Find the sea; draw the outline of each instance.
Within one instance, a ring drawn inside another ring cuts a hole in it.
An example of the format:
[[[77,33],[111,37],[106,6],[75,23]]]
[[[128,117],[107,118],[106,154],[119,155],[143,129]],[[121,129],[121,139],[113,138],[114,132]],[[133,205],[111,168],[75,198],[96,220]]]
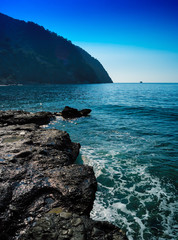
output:
[[[98,189],[96,193],[96,198],[91,215],[91,219],[109,221],[125,231],[129,240],[157,240],[170,239],[174,240],[178,239],[178,187],[178,84],[138,83],[115,83],[113,84],[58,85],[5,86],[0,86],[0,110],[16,109],[30,111],[30,112],[43,111],[60,112],[66,106],[73,107],[79,109],[90,108],[92,111],[90,116],[67,121],[59,117],[48,125],[47,128],[55,128],[67,131],[73,141],[81,143],[81,148],[77,163],[93,166],[98,184]]]

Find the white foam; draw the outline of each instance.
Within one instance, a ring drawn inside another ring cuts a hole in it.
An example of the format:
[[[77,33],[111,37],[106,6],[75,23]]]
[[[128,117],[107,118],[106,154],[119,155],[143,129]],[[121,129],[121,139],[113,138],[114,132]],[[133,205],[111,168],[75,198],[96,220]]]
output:
[[[84,159],[84,163],[93,166],[97,177],[103,176],[110,180],[115,180],[114,185],[110,186],[105,185],[101,182],[97,182],[100,190],[96,192],[96,198],[93,209],[91,213],[91,218],[98,220],[106,220],[112,222],[122,228],[126,228],[128,239],[131,240],[135,239],[135,231],[133,228],[133,224],[137,224],[139,227],[139,233],[138,240],[144,240],[144,233],[149,233],[149,227],[148,223],[150,218],[150,209],[147,209],[147,203],[152,204],[157,207],[162,220],[161,225],[162,223],[163,231],[165,236],[164,240],[168,238],[176,239],[176,226],[174,223],[176,204],[175,200],[170,200],[176,198],[162,186],[159,178],[151,176],[146,165],[138,165],[136,159],[125,159],[119,158],[121,154],[120,151],[110,151],[105,155],[103,154],[101,159],[101,152],[89,148],[85,146],[82,149],[82,155],[85,155]],[[131,210],[127,208],[127,204],[132,204],[131,197],[134,197],[138,199],[139,203],[138,209],[133,209]],[[144,210],[140,217],[137,213],[140,209],[144,209]],[[117,195],[121,194],[122,198],[118,200]],[[148,238],[154,240],[154,236]]]

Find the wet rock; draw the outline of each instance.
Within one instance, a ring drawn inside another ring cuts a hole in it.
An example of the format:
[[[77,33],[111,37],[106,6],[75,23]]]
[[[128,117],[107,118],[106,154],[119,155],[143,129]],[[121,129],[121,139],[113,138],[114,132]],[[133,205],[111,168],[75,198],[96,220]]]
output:
[[[74,164],[79,152],[80,144],[71,142],[69,135],[65,132],[54,129],[44,129],[29,123],[24,125],[9,125],[1,127],[0,132],[1,139],[0,142],[0,166],[0,239],[4,236],[8,236],[8,239],[14,238],[17,232],[24,230],[31,224],[32,224],[46,212],[50,211],[54,207],[61,207],[68,210],[82,214],[89,214],[92,208],[96,190],[96,181],[92,167],[76,165]],[[13,118],[10,112],[5,113],[5,118],[1,112],[2,119],[10,119],[9,114]]]
[[[52,113],[48,112],[43,112],[31,113],[23,111],[14,111],[11,110],[7,111],[0,111],[0,124],[4,125],[4,124],[8,125],[12,125],[19,124],[19,125],[33,123],[38,125],[42,125],[47,124],[53,119],[54,119],[54,115]]]
[[[26,233],[21,235],[20,240],[32,240],[37,239],[41,240],[45,239],[56,240],[56,239],[61,240],[65,239],[76,240],[126,240],[127,238],[125,234],[116,227],[111,224],[107,222],[101,222],[95,221],[84,215],[80,215],[69,213],[63,212],[59,214],[47,214],[37,221],[35,225],[30,228]],[[66,214],[70,214],[70,218],[63,218]],[[48,236],[48,238],[44,237]]]
[[[28,119],[34,119],[32,114],[19,111],[10,111],[4,112],[0,111],[0,117],[2,124],[0,130],[0,239],[4,240],[27,239],[77,239],[120,239],[125,238],[117,238],[118,229],[112,225],[102,225],[102,223],[95,222],[88,217],[92,209],[97,187],[96,179],[92,167],[74,164],[79,153],[80,143],[73,143],[66,132],[53,129],[42,129],[39,125]],[[20,118],[23,115],[28,115],[26,123],[22,125]],[[108,237],[113,236],[116,234],[115,238]]]
[[[63,212],[63,210],[60,214],[60,217],[66,219],[70,219],[72,215],[72,214],[68,212]]]
[[[80,113],[77,109],[66,106],[61,113],[62,117],[67,118],[76,118],[80,117]]]
[[[81,116],[88,116],[90,114],[91,110],[92,109],[84,109],[80,111]]]
[[[61,113],[61,116],[66,119],[69,119],[76,118],[84,116],[88,116],[91,111],[90,109],[84,109],[80,111],[74,108],[73,108],[66,106]]]

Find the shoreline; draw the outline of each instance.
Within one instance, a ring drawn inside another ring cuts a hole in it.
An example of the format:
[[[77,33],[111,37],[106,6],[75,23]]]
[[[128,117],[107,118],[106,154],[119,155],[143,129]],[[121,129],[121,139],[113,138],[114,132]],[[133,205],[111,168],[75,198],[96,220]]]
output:
[[[71,142],[70,137],[66,132],[54,129],[44,129],[42,126],[48,123],[55,118],[55,115],[49,112],[44,112],[32,113],[21,111],[0,111],[1,141],[0,146],[3,150],[0,157],[2,187],[0,196],[1,215],[0,234],[2,239],[21,239],[25,240],[30,239],[44,239],[46,233],[49,239],[56,239],[56,235],[61,240],[67,237],[70,239],[118,239],[122,240],[127,239],[126,235],[117,227],[107,222],[101,222],[90,219],[89,215],[94,203],[97,186],[96,179],[92,167],[75,164],[76,159],[79,153],[80,144]],[[46,231],[46,223],[48,226],[48,233]]]

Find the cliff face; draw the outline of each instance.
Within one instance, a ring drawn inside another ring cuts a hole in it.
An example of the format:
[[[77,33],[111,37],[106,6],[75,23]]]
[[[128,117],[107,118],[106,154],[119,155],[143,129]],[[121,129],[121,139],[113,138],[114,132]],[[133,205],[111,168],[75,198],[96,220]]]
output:
[[[98,78],[101,82],[105,83],[112,82],[112,81],[109,76],[108,74],[102,65],[98,60],[93,57],[88,53],[84,50],[82,48],[78,47],[78,49],[80,52],[82,56],[87,63],[95,72]]]
[[[111,79],[101,64],[82,49],[74,45],[69,41],[58,35],[32,22],[26,22],[14,19],[5,15],[0,13],[0,84],[15,84],[19,83],[24,84],[40,84],[38,83],[56,84],[67,83],[65,84],[86,83],[112,83]]]

